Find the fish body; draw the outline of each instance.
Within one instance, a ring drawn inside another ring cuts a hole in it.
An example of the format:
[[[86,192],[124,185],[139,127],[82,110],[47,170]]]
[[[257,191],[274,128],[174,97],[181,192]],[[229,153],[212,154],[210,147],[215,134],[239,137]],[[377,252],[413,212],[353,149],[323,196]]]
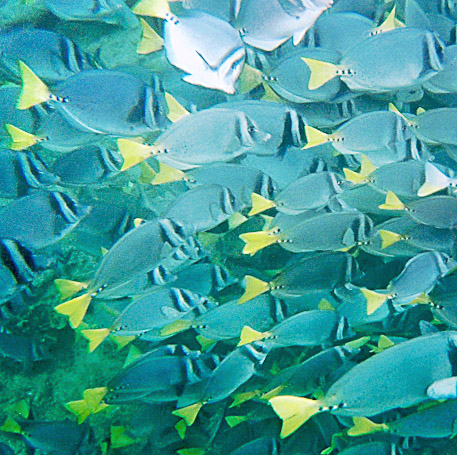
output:
[[[457,108],[435,108],[424,112],[417,116],[413,120],[413,124],[416,133],[420,139],[433,144],[441,143],[453,145],[457,145],[457,135],[455,135],[453,130],[445,127],[445,125],[453,124],[457,119]]]

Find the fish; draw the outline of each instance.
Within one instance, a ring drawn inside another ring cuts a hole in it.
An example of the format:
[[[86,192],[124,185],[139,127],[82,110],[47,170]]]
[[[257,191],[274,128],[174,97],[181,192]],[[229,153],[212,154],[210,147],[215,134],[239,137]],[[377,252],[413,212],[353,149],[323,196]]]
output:
[[[16,240],[26,247],[33,250],[43,248],[57,242],[72,231],[90,211],[90,207],[80,204],[65,193],[40,191],[15,200],[1,210],[0,215],[0,238]]]
[[[229,455],[250,455],[254,454],[261,455],[279,455],[280,451],[280,447],[278,442],[275,438],[271,437],[261,437],[263,438],[258,438],[246,443],[234,450],[229,453]]]
[[[18,62],[22,61],[47,83],[52,85],[64,81],[82,70],[90,68],[88,59],[78,46],[68,38],[53,31],[29,28],[11,28],[0,32],[0,53],[2,57],[0,68],[0,74],[12,82],[21,82]]]
[[[248,301],[259,295],[269,291],[275,296],[279,298],[294,297],[298,297],[309,294],[329,291],[342,286],[350,282],[358,276],[359,272],[358,266],[356,261],[350,254],[343,252],[329,252],[327,253],[314,254],[300,260],[279,272],[275,278],[269,282],[265,282],[253,276],[246,275],[245,280],[246,284],[244,293],[239,300],[240,304]]]
[[[60,280],[57,285],[62,295],[66,298],[72,296],[85,288],[86,292],[57,306],[55,310],[60,313],[69,316],[69,322],[75,328],[80,325],[92,299],[101,296],[116,293],[127,295],[133,291],[127,287],[129,282],[140,276],[141,277],[161,264],[166,265],[168,260],[180,262],[183,258],[183,251],[178,248],[184,246],[187,236],[185,228],[166,219],[155,219],[144,223],[131,230],[121,237],[103,257],[92,279],[87,283],[82,283],[65,280]],[[121,289],[127,285],[126,290]],[[177,259],[172,259],[174,254]]]
[[[457,51],[457,45],[448,45],[444,50],[444,68],[437,75],[425,82],[423,86],[426,90],[435,94],[444,94],[456,92],[457,88],[455,80],[453,76],[456,68],[456,63],[455,59]]]
[[[272,51],[289,39],[293,36],[293,45],[298,45],[307,31],[324,11],[332,6],[333,0],[317,0],[293,2],[282,2],[279,0],[273,0],[267,5],[260,0],[243,0],[239,6],[234,23],[236,28],[240,31],[243,40],[246,44],[265,51]]]
[[[422,83],[439,73],[444,67],[444,50],[445,46],[435,33],[425,30],[405,27],[374,35],[367,38],[349,49],[342,57],[337,65],[312,59],[304,58],[306,64],[310,67],[311,73],[308,88],[312,90],[319,87],[333,78],[338,77],[353,91],[386,92],[409,87]]]
[[[161,0],[150,2],[143,0],[136,5],[133,10],[136,14],[157,17],[164,19],[164,32],[163,45],[169,62],[186,73],[182,79],[186,82],[212,89],[217,89],[229,94],[235,94],[235,83],[240,76],[245,59],[246,53],[243,43],[238,32],[226,21],[220,18],[199,10],[184,10],[178,17],[173,15],[166,0]],[[157,37],[152,37],[151,41],[157,41]],[[217,37],[216,42],[213,37]]]
[[[168,123],[164,95],[160,93],[159,82],[153,77],[152,87],[131,74],[117,70],[110,70],[98,69],[82,71],[56,85],[52,92],[24,62],[19,61],[22,83],[22,90],[17,103],[18,109],[26,109],[38,104],[52,102],[59,112],[71,126],[84,132],[129,136],[136,136],[158,131]]]
[[[444,276],[457,266],[457,262],[447,255],[443,253],[435,251],[428,251],[419,254],[408,260],[400,274],[390,282],[385,293],[378,292],[369,290],[365,288],[361,290],[367,300],[367,314],[370,315],[388,299],[395,305],[409,304],[419,297],[430,292],[436,284],[438,280]]]
[[[302,221],[296,219],[299,215],[275,219],[274,226],[270,229],[262,231],[241,234],[240,237],[246,244],[243,250],[243,254],[253,254],[270,245],[278,243],[283,248],[292,252],[303,252],[347,250],[355,246],[364,245],[373,234],[373,224],[370,218],[358,212],[350,211],[318,214],[311,217],[305,212],[306,216]]]
[[[266,340],[264,341],[273,347],[306,346],[311,346],[328,345],[336,341],[340,341],[354,335],[349,327],[347,321],[344,317],[340,317],[335,311],[329,310],[311,310],[296,314],[286,319],[265,332],[260,332],[255,330],[248,326],[244,326],[240,336],[240,341],[238,346],[242,346],[252,342]]]
[[[259,129],[254,121],[241,112],[226,109],[210,108],[184,117],[169,127],[158,137],[153,145],[142,144],[125,139],[117,140],[119,150],[124,159],[123,170],[127,169],[152,156],[156,156],[157,160],[171,167],[181,170],[185,170],[204,165],[220,162],[230,161],[269,141],[271,135]],[[223,125],[223,136],[221,132],[221,125]],[[267,149],[264,153],[271,153]]]
[[[357,444],[346,448],[339,453],[342,455],[363,455],[367,454],[374,455],[399,455],[400,453],[395,443],[387,441],[377,441],[375,442],[370,442]]]
[[[453,188],[457,187],[457,179],[454,175],[454,171],[450,168],[446,168],[446,173],[441,170],[442,169],[429,162],[425,163],[425,180],[419,189],[418,188],[417,195],[420,197],[424,197],[435,193],[444,189],[448,189],[454,192],[457,192]]]
[[[344,191],[344,181],[342,177],[335,173],[327,171],[322,172],[311,173],[294,181],[281,190],[274,198],[274,200],[269,200],[260,194],[252,192],[252,206],[249,215],[255,215],[273,207],[280,212],[290,215],[295,215],[307,210],[318,209],[325,206],[333,196],[334,196]]]
[[[275,411],[283,421],[281,437],[286,437],[295,431],[313,415],[319,412],[329,411],[337,416],[369,417],[392,409],[410,407],[429,400],[429,388],[445,379],[452,381],[453,361],[455,346],[456,332],[448,331],[417,337],[385,350],[356,365],[333,384],[322,399],[316,400],[301,397],[287,396],[272,397],[269,401]]]
[[[457,108],[436,108],[424,111],[412,119],[410,121],[417,136],[421,139],[428,143],[435,144],[443,143],[444,144],[457,145],[457,138],[452,131],[444,127],[445,124],[453,123],[457,117]]]
[[[203,11],[219,18],[223,19],[228,22],[232,22],[236,13],[237,1],[233,0],[185,0],[182,2],[184,8],[191,9],[195,9]]]

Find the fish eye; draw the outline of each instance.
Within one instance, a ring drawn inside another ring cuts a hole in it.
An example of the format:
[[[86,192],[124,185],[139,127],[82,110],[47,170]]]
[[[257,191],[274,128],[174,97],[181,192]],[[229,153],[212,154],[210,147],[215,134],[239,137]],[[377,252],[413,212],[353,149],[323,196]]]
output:
[[[250,133],[254,133],[256,130],[256,128],[252,125],[248,127],[248,132]]]

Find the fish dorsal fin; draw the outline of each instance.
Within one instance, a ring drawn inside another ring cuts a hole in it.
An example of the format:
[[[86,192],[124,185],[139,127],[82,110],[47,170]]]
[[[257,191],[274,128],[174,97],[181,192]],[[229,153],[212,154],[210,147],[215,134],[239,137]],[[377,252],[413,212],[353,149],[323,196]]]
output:
[[[268,246],[279,242],[281,240],[277,235],[277,231],[275,228],[265,231],[261,231],[245,233],[239,236],[246,244],[243,250],[243,254],[248,254],[253,255],[260,250]]]
[[[270,335],[268,332],[260,332],[248,326],[244,326],[241,332],[240,339],[240,341],[237,346],[242,346],[256,341],[260,341],[266,338]]]
[[[124,171],[149,158],[154,155],[155,150],[153,146],[140,143],[127,139],[123,138],[119,138],[117,141],[118,150],[121,155],[123,159],[123,164],[120,171]]]
[[[9,147],[12,150],[18,151],[23,150],[36,144],[42,140],[34,135],[14,126],[10,124],[5,124],[5,128],[11,139]]]
[[[379,25],[378,27],[374,28],[372,32],[370,33],[373,35],[390,31],[398,28],[405,27],[405,26],[402,22],[395,18],[396,12],[396,6],[394,6],[390,13],[388,15],[384,22]]]
[[[155,174],[151,182],[152,185],[157,185],[167,183],[184,180],[186,178],[186,174],[182,171],[169,166],[159,161],[159,172]]]
[[[191,114],[169,93],[167,91],[165,94],[165,98],[168,108],[168,112],[167,117],[170,121],[175,122],[186,116]]]
[[[376,169],[376,167],[372,162],[366,155],[362,154],[361,155],[361,164],[360,173],[364,176],[368,176],[372,174]]]
[[[292,396],[278,396],[270,399],[269,402],[278,416],[283,420],[283,423],[280,437],[285,438],[294,432],[310,418],[321,410],[321,402],[307,398]]]
[[[365,417],[353,417],[354,426],[350,428],[346,433],[350,436],[358,436],[366,434],[369,434],[382,431],[388,431],[388,426],[385,424],[377,424]]]
[[[278,205],[275,202],[265,198],[262,196],[256,193],[252,193],[251,196],[252,205],[251,209],[248,214],[248,216],[252,216],[265,211]]]
[[[238,425],[247,420],[248,420],[248,417],[246,416],[227,416],[225,419],[230,428],[232,428]]]
[[[91,301],[91,297],[90,294],[84,294],[80,296],[63,303],[55,307],[55,310],[59,313],[65,315],[69,317],[69,322],[73,328],[77,328],[81,323],[86,313]]]
[[[319,130],[308,125],[305,125],[305,132],[307,140],[307,144],[302,148],[306,149],[318,146],[323,144],[329,142],[331,136]]]
[[[137,4],[136,4],[132,10],[136,14],[146,16],[155,17],[159,18],[164,19],[171,13],[170,7],[167,0],[142,0]]]
[[[246,275],[245,280],[245,290],[244,294],[240,298],[238,303],[241,304],[250,300],[257,296],[269,291],[270,287],[269,283],[268,283],[249,275]]]
[[[308,90],[314,90],[320,87],[338,75],[338,71],[339,67],[336,65],[331,63],[313,59],[307,58],[302,57],[302,59],[310,69],[310,76],[308,84]]]
[[[111,331],[107,328],[103,328],[99,329],[89,329],[81,331],[82,335],[89,341],[89,352],[93,352],[109,335]]]
[[[19,68],[22,81],[22,88],[16,107],[21,110],[29,109],[31,107],[50,100],[51,94],[48,88],[34,72],[23,62],[19,60]]]
[[[87,284],[85,283],[64,279],[54,279],[54,283],[59,293],[61,301],[71,297],[83,289],[87,289]]]
[[[126,434],[126,428],[123,426],[110,426],[110,445],[113,449],[126,447],[135,443],[137,441]]]
[[[403,240],[403,236],[400,234],[386,230],[381,230],[377,231],[381,238],[382,243],[381,244],[381,249],[385,249],[390,246],[400,241],[401,240]]]
[[[182,418],[185,420],[187,425],[190,426],[194,423],[200,410],[203,405],[201,402],[199,402],[192,405],[179,409],[176,410],[171,413],[174,415]]]
[[[389,296],[388,295],[379,293],[365,288],[361,288],[360,290],[366,299],[367,309],[367,315],[371,315],[373,313],[385,302],[386,302]]]
[[[385,210],[392,210],[397,211],[406,209],[406,207],[401,201],[395,193],[390,190],[389,190],[386,195],[386,199],[384,204],[379,205],[379,208]]]
[[[132,345],[131,345],[126,358],[125,360],[122,368],[126,367],[132,363],[138,358],[142,355],[142,353],[136,346]]]
[[[144,19],[140,18],[140,22],[142,27],[142,37],[140,42],[137,48],[137,53],[142,55],[149,54],[155,52],[159,50],[163,47],[163,39],[155,31]]]
[[[248,64],[245,64],[242,71],[237,83],[239,92],[242,94],[248,93],[256,87],[260,85],[264,80],[263,73],[259,70],[255,68]]]

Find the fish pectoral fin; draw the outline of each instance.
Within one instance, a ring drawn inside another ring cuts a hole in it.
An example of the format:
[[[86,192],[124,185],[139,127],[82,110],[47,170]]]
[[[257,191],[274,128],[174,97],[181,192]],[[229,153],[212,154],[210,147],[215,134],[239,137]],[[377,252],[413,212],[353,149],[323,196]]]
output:
[[[386,230],[382,229],[378,231],[378,233],[381,238],[382,243],[381,244],[381,249],[385,249],[390,246],[402,240],[403,240],[403,236],[400,234]]]
[[[91,297],[90,294],[84,294],[80,296],[75,298],[74,298],[55,307],[55,310],[59,313],[64,315],[69,316],[69,322],[73,328],[77,328],[81,323],[86,313],[91,301]]]
[[[257,296],[269,291],[270,287],[269,283],[268,283],[249,275],[245,275],[245,291],[243,295],[239,298],[238,304],[241,304],[250,300]]]
[[[261,231],[245,233],[239,236],[246,244],[243,249],[243,254],[248,254],[253,255],[260,250],[268,246],[276,243],[280,240],[277,235],[275,235],[276,230],[272,229],[267,231]]]
[[[154,155],[156,151],[153,146],[140,143],[127,139],[123,138],[119,138],[117,141],[118,150],[121,155],[123,159],[123,164],[120,171],[124,171],[149,158]]]
[[[171,13],[170,7],[167,0],[142,0],[137,4],[136,4],[132,10],[135,14],[166,19],[167,15]]]
[[[156,185],[184,180],[186,179],[186,174],[182,171],[169,166],[159,161],[159,172],[155,174],[151,181],[151,185]]]
[[[174,415],[183,418],[188,426],[191,426],[195,421],[200,410],[203,405],[201,402],[199,402],[192,405],[179,409],[176,410],[171,413]]]
[[[36,144],[42,140],[42,139],[34,135],[14,126],[10,124],[5,124],[5,128],[11,140],[9,145],[9,149],[17,151],[23,150]]]
[[[155,52],[159,50],[163,47],[163,39],[155,31],[144,19],[140,18],[140,22],[142,27],[142,37],[140,42],[137,48],[137,53],[142,55],[149,54]]]
[[[367,307],[367,315],[370,315],[376,311],[383,303],[387,301],[389,295],[379,293],[365,288],[361,288],[360,290],[366,299]]]
[[[305,132],[307,143],[302,149],[306,149],[318,146],[323,144],[329,141],[330,137],[331,136],[319,130],[308,125],[305,125]]]
[[[350,428],[346,433],[350,436],[358,436],[383,431],[388,431],[388,425],[384,424],[377,424],[365,417],[353,417],[354,426]]]
[[[48,88],[41,80],[23,61],[19,61],[19,68],[22,81],[22,89],[18,101],[16,105],[17,109],[24,110],[50,100],[51,94]]]
[[[111,330],[107,328],[103,328],[99,329],[89,329],[81,331],[82,335],[89,341],[89,352],[93,352],[110,334]]]
[[[80,291],[87,288],[87,283],[79,282],[70,280],[62,279],[54,279],[54,283],[60,295],[60,300],[64,300],[71,297]]]
[[[169,93],[167,91],[165,94],[165,99],[167,104],[168,110],[167,118],[171,121],[175,122],[186,116],[191,114]]]
[[[321,404],[319,401],[301,397],[291,396],[279,396],[270,399],[269,402],[278,416],[283,420],[283,423],[280,437],[285,438],[294,432],[310,418],[317,413],[321,411]]]
[[[240,339],[240,341],[237,346],[242,346],[256,341],[260,341],[264,339],[270,335],[268,332],[260,332],[248,326],[244,326],[241,332]]]
[[[337,65],[331,63],[313,59],[301,57],[306,64],[309,68],[310,72],[310,76],[308,84],[308,90],[314,90],[320,87],[332,79],[337,76],[338,69],[339,69]]]
[[[247,420],[248,420],[248,417],[246,416],[227,416],[225,419],[226,422],[230,428],[232,428],[238,425]]]
[[[181,319],[173,322],[167,325],[160,330],[160,336],[163,337],[168,337],[189,329],[193,326],[192,325],[191,321]]]
[[[386,199],[384,204],[379,205],[379,208],[385,210],[392,210],[397,211],[406,209],[406,207],[401,201],[398,197],[393,191],[389,190],[386,195]]]
[[[427,388],[426,393],[427,397],[437,400],[450,399],[457,399],[457,377],[453,376],[444,379],[438,380],[434,382]]]
[[[251,209],[248,214],[248,216],[252,216],[265,211],[278,205],[275,202],[265,198],[262,196],[256,193],[252,193],[251,196],[251,200],[252,204]]]

